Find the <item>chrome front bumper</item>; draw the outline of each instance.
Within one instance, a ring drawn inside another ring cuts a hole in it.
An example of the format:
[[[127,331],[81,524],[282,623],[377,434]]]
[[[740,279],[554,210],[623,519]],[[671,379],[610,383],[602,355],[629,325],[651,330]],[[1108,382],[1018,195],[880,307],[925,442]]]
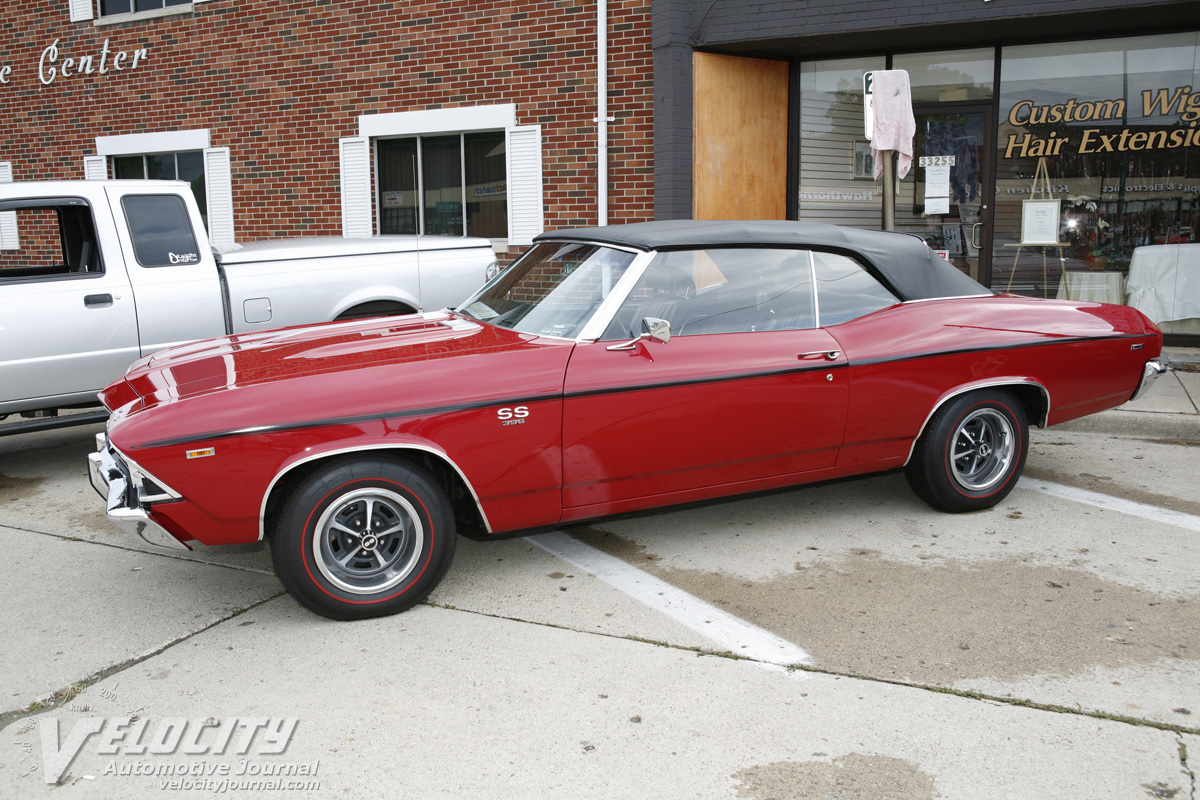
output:
[[[1167,372],[1171,369],[1169,360],[1164,357],[1150,360],[1145,363],[1141,380],[1137,388],[1131,397],[1130,401],[1136,400],[1145,394],[1158,378]]]
[[[109,445],[105,433],[96,434],[97,451],[88,455],[90,480],[93,487],[106,501],[107,516],[116,526],[149,544],[160,547],[179,550],[191,550],[189,546],[177,539],[151,519],[139,501],[137,489],[133,485],[128,468],[119,453]]]

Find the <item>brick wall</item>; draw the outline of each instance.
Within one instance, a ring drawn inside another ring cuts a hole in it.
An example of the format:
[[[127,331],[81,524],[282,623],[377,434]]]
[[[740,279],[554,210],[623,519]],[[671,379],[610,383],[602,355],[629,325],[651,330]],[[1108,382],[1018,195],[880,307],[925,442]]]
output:
[[[11,213],[16,215],[20,247],[16,250],[0,250],[0,271],[12,268],[42,268],[49,269],[62,264],[64,273],[66,269],[61,241],[60,227],[58,217],[55,211],[48,209],[21,209]]]
[[[5,9],[0,69],[11,67],[0,90],[0,160],[12,161],[15,180],[83,178],[83,156],[95,154],[96,136],[208,128],[213,147],[231,147],[237,239],[341,233],[338,138],[357,134],[358,115],[515,102],[518,124],[542,124],[546,228],[596,224],[596,139],[595,4],[566,0],[417,0],[413,2],[212,0],[185,14],[113,25],[69,22],[68,4],[18,0]],[[609,84],[611,97],[609,222],[649,220],[653,205],[653,146],[649,0],[609,0]],[[59,74],[49,86],[39,81],[39,58],[57,40]],[[74,74],[81,57],[92,56],[93,75]],[[121,72],[112,68],[117,51],[127,53]],[[108,72],[98,74],[106,40]],[[141,48],[147,56],[133,69],[133,53]],[[68,77],[60,74],[66,58],[75,60]]]

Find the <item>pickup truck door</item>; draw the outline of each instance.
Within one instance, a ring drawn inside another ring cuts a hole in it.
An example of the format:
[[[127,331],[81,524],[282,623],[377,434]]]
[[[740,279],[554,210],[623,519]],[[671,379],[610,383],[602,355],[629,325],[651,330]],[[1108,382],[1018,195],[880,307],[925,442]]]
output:
[[[133,296],[120,259],[118,243],[110,226],[96,224],[96,216],[107,214],[107,209],[93,208],[84,198],[62,197],[0,201],[0,212],[15,222],[20,246],[0,252],[0,413],[56,407],[93,400],[96,392],[120,376],[139,356],[137,323]]]
[[[200,214],[191,191],[182,184],[164,183],[162,192],[148,193],[145,187],[126,187],[118,185],[106,187],[137,307],[141,354],[146,355],[169,345],[223,335],[225,331],[225,300],[216,265]]]

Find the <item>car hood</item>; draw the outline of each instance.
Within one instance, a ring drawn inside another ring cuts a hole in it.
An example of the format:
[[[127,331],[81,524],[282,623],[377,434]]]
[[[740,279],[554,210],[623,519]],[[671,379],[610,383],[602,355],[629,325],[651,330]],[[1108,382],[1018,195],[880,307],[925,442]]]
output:
[[[404,413],[412,409],[480,402],[509,393],[561,393],[566,358],[574,342],[541,338],[492,326],[455,314],[443,312],[339,323],[330,323],[205,340],[160,351],[133,364],[124,378],[106,388],[100,397],[113,413],[109,433],[123,427],[127,446],[135,448],[144,440],[195,438],[218,433],[284,425],[327,424],[339,420],[375,418]],[[519,373],[525,378],[523,390],[515,382]]]

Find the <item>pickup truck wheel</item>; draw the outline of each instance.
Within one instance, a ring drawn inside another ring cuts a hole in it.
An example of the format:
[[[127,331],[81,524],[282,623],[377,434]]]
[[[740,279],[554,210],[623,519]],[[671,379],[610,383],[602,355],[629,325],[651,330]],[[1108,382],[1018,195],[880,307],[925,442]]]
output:
[[[906,470],[908,482],[917,495],[934,507],[950,512],[965,512],[989,508],[1000,502],[1013,488],[1023,468],[1028,448],[1028,427],[1023,406],[1009,393],[997,390],[981,390],[948,400],[930,419],[915,448]]]
[[[385,460],[362,458],[336,462],[304,478],[283,507],[273,532],[271,548],[276,571],[286,588],[300,603],[316,613],[335,619],[358,619],[395,614],[421,601],[438,583],[451,563],[457,537],[449,503],[441,489],[423,470],[411,465]]]

